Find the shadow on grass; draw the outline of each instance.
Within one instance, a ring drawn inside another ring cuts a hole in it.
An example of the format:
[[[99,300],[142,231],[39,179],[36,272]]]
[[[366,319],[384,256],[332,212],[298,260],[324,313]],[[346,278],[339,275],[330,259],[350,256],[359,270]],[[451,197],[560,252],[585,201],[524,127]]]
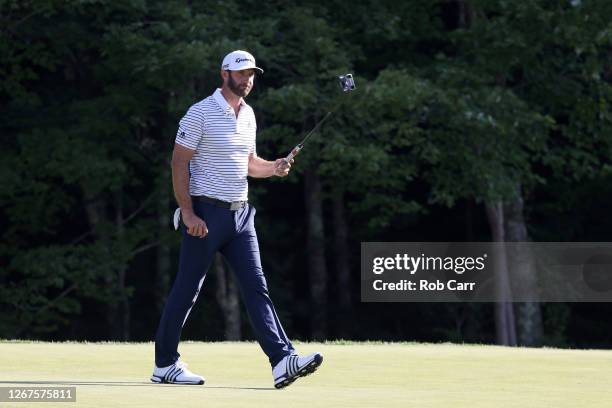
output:
[[[177,387],[181,388],[190,387],[198,387],[198,385],[170,384],[157,384],[145,382],[100,381],[63,381],[0,381],[0,384],[23,385],[41,385],[45,386],[54,385],[77,386],[98,386],[121,387],[132,387],[136,386],[145,387]],[[273,387],[240,387],[218,386],[211,386],[203,385],[202,388],[219,389],[249,390],[262,391],[277,390]]]

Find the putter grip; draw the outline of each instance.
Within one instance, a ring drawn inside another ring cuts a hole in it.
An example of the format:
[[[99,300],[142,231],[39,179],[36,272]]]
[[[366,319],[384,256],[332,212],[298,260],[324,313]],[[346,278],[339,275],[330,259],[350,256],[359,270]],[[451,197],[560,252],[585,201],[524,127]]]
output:
[[[302,146],[299,146],[299,145],[295,147],[284,160],[288,163],[291,160],[299,153],[302,148]]]

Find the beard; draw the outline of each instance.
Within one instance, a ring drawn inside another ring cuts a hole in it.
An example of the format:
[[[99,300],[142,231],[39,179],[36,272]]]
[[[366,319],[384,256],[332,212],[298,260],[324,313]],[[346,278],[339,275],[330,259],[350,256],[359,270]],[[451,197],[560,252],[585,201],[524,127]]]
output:
[[[248,85],[239,85],[234,81],[230,70],[228,78],[228,86],[231,91],[236,95],[240,97],[246,97],[249,93],[251,89]]]

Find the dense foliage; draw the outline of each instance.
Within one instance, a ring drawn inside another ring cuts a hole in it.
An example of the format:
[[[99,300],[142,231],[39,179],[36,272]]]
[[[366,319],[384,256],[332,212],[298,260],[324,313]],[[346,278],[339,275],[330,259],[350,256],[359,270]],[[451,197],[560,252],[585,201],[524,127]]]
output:
[[[279,313],[291,337],[495,342],[494,313],[489,304],[362,304],[359,300],[359,258],[361,241],[487,241],[492,238],[484,208],[519,201],[530,238],[537,241],[610,241],[612,196],[612,2],[568,0],[346,1],[335,0],[298,2],[123,0],[0,0],[0,87],[2,148],[0,152],[0,338],[152,340],[164,299],[176,271],[179,236],[169,226],[174,203],[170,181],[169,160],[178,121],[190,105],[210,94],[220,82],[219,67],[224,54],[238,48],[250,50],[265,70],[248,99],[258,115],[258,155],[268,158],[284,156],[310,127],[341,100],[334,76],[353,71],[359,90],[350,95],[297,159],[291,176],[283,180],[251,180],[250,200],[258,207],[257,224],[264,266]],[[608,304],[542,304],[542,345],[612,346]],[[185,338],[214,339],[224,338],[222,303],[213,296],[217,277],[212,271],[185,331]]]

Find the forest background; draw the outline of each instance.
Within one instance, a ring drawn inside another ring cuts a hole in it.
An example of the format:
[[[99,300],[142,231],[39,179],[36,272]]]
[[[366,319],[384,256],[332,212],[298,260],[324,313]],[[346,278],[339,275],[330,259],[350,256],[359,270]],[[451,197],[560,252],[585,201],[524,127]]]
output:
[[[0,135],[0,338],[151,341],[177,268],[180,235],[171,228],[173,199],[169,162],[178,123],[190,105],[210,95],[220,83],[220,62],[231,49],[249,49],[264,69],[248,99],[258,119],[257,154],[268,159],[283,157],[338,100],[337,75],[353,72],[358,88],[299,155],[288,179],[250,179],[250,200],[258,210],[256,220],[264,268],[273,300],[289,335],[296,339],[413,340],[608,348],[612,346],[610,303],[422,303],[380,304],[360,302],[359,271],[361,241],[610,241],[612,197],[612,2],[568,0],[346,1],[333,0],[296,2],[123,0],[0,1]],[[183,338],[210,340],[253,339],[231,272],[220,257],[207,276],[204,288],[184,330]]]

